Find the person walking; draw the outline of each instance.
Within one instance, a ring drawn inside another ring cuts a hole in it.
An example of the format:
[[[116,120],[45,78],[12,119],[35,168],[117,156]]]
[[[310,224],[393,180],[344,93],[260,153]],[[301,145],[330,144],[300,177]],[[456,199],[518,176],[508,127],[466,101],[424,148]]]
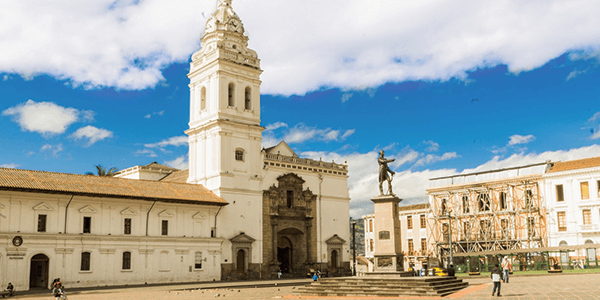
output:
[[[498,296],[502,296],[500,295],[501,281],[501,272],[499,268],[499,264],[496,263],[494,268],[491,271],[491,278],[494,285],[492,293],[492,296],[494,296],[496,289],[498,290],[497,295]]]
[[[502,262],[503,275],[503,279],[502,277],[503,282],[508,283],[509,281],[509,274],[511,270],[512,272],[512,263],[509,261],[507,256],[505,256]]]

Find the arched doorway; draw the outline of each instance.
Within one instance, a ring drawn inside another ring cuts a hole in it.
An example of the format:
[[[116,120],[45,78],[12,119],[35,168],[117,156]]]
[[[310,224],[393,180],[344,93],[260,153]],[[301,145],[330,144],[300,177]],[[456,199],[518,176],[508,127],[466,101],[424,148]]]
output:
[[[49,263],[49,259],[46,255],[42,254],[37,254],[31,258],[30,271],[30,288],[40,287],[44,288],[48,288],[48,277]]]
[[[243,250],[239,250],[237,253],[236,262],[237,268],[237,272],[240,273],[245,273],[245,251]]]
[[[338,255],[337,250],[333,250],[331,253],[331,260],[330,258],[331,270],[332,272],[336,272],[337,271],[337,267],[338,263],[337,264],[338,259]]]
[[[277,246],[277,258],[280,263],[280,270],[284,273],[291,273],[292,269],[292,252],[293,250],[292,243],[289,238],[285,237],[279,237]]]

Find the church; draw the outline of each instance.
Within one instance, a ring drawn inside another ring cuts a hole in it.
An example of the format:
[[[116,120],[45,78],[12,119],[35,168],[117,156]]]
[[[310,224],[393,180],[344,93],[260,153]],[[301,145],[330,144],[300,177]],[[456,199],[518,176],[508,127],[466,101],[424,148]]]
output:
[[[189,169],[179,170],[155,162],[121,170],[113,177],[107,177],[0,168],[0,238],[5,246],[0,249],[0,284],[11,282],[20,291],[38,287],[49,288],[52,279],[59,277],[66,286],[79,287],[272,278],[280,271],[287,277],[305,276],[311,270],[328,270],[331,275],[350,274],[350,262],[348,167],[346,163],[327,162],[300,157],[283,141],[274,147],[263,148],[261,144],[263,128],[260,123],[260,60],[256,52],[249,48],[242,21],[233,10],[231,0],[220,0],[217,9],[207,21],[200,49],[192,55],[189,74],[190,102],[189,129],[185,131],[189,138]]]

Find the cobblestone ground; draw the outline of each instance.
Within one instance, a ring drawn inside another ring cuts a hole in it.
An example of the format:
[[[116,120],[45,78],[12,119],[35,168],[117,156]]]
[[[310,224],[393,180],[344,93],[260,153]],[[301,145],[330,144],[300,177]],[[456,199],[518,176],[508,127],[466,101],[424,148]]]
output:
[[[411,297],[395,298],[361,297],[357,298],[349,297],[300,297],[292,295],[295,288],[290,286],[274,286],[275,280],[271,287],[255,287],[249,282],[244,286],[233,288],[208,288],[197,290],[198,286],[191,285],[181,286],[166,286],[105,290],[85,291],[80,293],[74,292],[69,294],[68,298],[73,300],[82,299],[125,299],[129,300],[136,299],[142,299],[146,300],[153,299],[501,299],[600,299],[600,274],[579,274],[577,275],[520,276],[512,276],[509,283],[502,283],[501,290],[501,297],[491,296],[492,285],[490,280],[486,278],[465,278],[471,284],[467,289],[444,298],[421,298]],[[34,295],[29,296],[23,295],[17,298],[30,299],[51,299],[49,292],[46,296]]]

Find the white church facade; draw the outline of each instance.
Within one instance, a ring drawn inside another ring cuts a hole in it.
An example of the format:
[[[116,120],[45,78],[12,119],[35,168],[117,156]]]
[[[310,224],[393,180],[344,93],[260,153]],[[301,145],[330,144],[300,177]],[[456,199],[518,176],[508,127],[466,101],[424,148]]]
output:
[[[48,287],[52,278],[60,277],[67,286],[74,287],[271,278],[280,270],[287,276],[305,276],[309,269],[329,270],[330,274],[350,274],[348,168],[346,164],[301,158],[284,142],[269,148],[261,147],[263,128],[260,124],[260,62],[257,53],[247,47],[248,40],[241,21],[231,7],[231,0],[220,0],[216,10],[207,22],[200,50],[193,54],[190,70],[190,128],[185,132],[189,137],[189,170],[180,170],[154,163],[124,169],[112,178],[0,168],[0,238],[7,246],[0,249],[0,284],[13,283],[18,291],[34,287]]]

